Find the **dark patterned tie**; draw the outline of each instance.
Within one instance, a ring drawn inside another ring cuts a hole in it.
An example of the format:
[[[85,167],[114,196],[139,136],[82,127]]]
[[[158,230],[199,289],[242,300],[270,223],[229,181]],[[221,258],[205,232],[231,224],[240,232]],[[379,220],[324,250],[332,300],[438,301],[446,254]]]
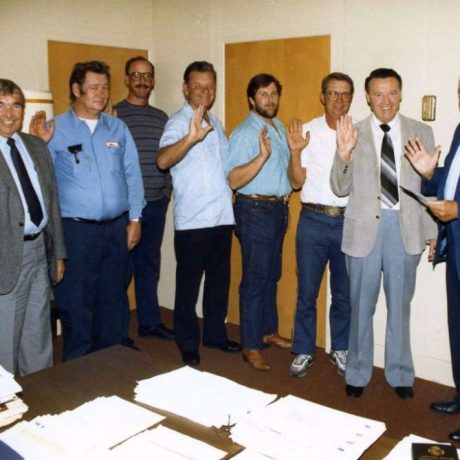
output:
[[[390,128],[386,123],[379,126],[384,132],[381,149],[381,190],[382,200],[390,209],[399,202],[397,176],[394,151],[391,139],[388,133]]]
[[[22,158],[19,151],[16,146],[14,139],[10,138],[6,141],[10,148],[10,154],[20,182],[21,183],[22,191],[26,201],[30,216],[32,222],[38,227],[43,218],[42,208],[35,190],[33,186]]]

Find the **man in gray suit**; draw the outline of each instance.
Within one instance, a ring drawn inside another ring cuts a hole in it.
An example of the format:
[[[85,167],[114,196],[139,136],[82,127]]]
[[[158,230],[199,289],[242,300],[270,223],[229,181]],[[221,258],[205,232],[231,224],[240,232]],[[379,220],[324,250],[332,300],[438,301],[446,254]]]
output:
[[[53,283],[58,283],[63,278],[65,252],[58,198],[53,167],[45,142],[35,137],[19,132],[23,123],[25,99],[22,91],[14,82],[0,78],[0,215],[0,259],[2,263],[2,274],[0,278],[0,364],[10,372],[24,375],[52,366],[52,347],[49,305],[50,283],[48,277],[48,262],[53,275]]]
[[[401,399],[413,398],[414,371],[410,345],[410,303],[414,293],[417,267],[425,245],[436,237],[436,226],[426,210],[414,199],[400,189],[399,185],[420,192],[421,179],[404,155],[403,148],[408,138],[418,138],[432,151],[435,144],[431,128],[419,122],[400,115],[399,110],[402,94],[402,79],[394,70],[381,68],[373,71],[365,81],[366,99],[373,113],[354,127],[349,116],[342,117],[337,126],[337,141],[338,147],[331,172],[331,188],[339,196],[349,195],[349,202],[346,210],[342,248],[345,254],[350,280],[350,299],[352,308],[348,363],[346,374],[346,394],[351,397],[360,397],[371,378],[373,362],[373,317],[380,289],[382,273],[384,290],[387,303],[387,318],[385,356],[385,378]]]

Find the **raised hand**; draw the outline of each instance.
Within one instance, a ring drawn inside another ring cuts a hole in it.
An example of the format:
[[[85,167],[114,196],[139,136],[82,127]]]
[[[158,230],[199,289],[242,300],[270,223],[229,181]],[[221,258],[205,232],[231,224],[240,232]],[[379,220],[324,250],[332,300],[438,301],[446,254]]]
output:
[[[105,113],[112,116],[117,117],[117,110],[113,108],[113,106],[111,98],[109,96],[105,109],[104,108],[104,113]]]
[[[351,158],[352,151],[356,145],[358,136],[358,129],[353,126],[352,119],[349,115],[343,115],[337,122],[337,142],[338,150],[340,155],[344,161],[349,161]]]
[[[29,133],[36,136],[41,138],[45,143],[48,143],[54,135],[54,128],[55,130],[54,120],[50,121],[48,127],[46,124],[46,111],[37,111],[33,116],[30,122],[29,129]]]
[[[191,119],[189,129],[189,136],[196,142],[203,140],[210,131],[214,129],[210,122],[204,105],[200,105],[194,112]],[[202,124],[203,118],[207,124],[207,125],[203,127]]]
[[[269,136],[268,138],[268,130],[267,126],[264,126],[261,130],[259,134],[259,148],[260,154],[264,160],[268,159],[271,153],[271,140]]]
[[[405,145],[405,155],[418,173],[424,177],[430,179],[437,165],[441,151],[441,146],[436,146],[435,150],[431,155],[427,150],[419,139],[409,138]]]
[[[300,119],[295,118],[289,121],[288,127],[287,134],[289,148],[291,152],[296,151],[302,151],[309,144],[310,138],[310,132],[308,132],[302,137],[302,124]]]

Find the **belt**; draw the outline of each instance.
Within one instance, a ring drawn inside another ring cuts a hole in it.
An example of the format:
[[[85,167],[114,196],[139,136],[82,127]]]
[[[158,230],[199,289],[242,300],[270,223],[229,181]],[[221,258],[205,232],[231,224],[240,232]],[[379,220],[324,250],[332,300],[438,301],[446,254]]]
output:
[[[302,207],[305,208],[313,210],[326,215],[332,217],[344,216],[346,207],[331,206],[319,204],[311,203],[302,203]]]
[[[125,213],[122,214],[112,219],[105,219],[97,220],[82,218],[74,217],[76,218],[63,218],[63,220],[70,220],[84,223],[91,224],[101,225],[110,223],[115,221],[124,215]]]
[[[269,195],[263,195],[257,194],[247,195],[238,193],[237,196],[241,196],[250,199],[257,201],[270,202],[278,202],[282,203],[287,204],[289,200],[289,196],[283,196],[281,197]]]
[[[24,235],[24,241],[32,241],[39,237],[41,233],[41,231],[39,232],[33,233],[28,235]]]

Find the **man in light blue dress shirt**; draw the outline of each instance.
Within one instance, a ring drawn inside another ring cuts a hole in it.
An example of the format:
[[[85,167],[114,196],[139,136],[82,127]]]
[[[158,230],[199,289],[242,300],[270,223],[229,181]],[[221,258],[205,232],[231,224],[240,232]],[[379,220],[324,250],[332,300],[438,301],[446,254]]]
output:
[[[285,128],[281,121],[276,118],[282,89],[280,83],[274,76],[267,74],[258,74],[250,80],[247,90],[247,95],[251,110],[248,116],[230,135],[229,156],[226,168],[231,189],[237,190],[234,207],[236,226],[236,234],[241,244],[243,272],[239,290],[240,300],[240,318],[243,358],[254,369],[268,371],[270,367],[260,352],[264,345],[274,345],[288,349],[291,345],[291,341],[278,336],[277,291],[277,283],[281,276],[281,265],[282,247],[288,220],[288,200],[292,190],[287,173],[290,155]]]
[[[174,242],[177,262],[174,319],[175,339],[184,362],[189,365],[198,365],[200,361],[199,349],[200,339],[200,329],[195,309],[202,277],[205,275],[203,298],[203,345],[229,352],[238,352],[240,348],[238,343],[228,340],[225,325],[230,277],[230,263],[232,228],[234,221],[231,199],[232,194],[225,177],[224,168],[228,151],[227,141],[221,122],[209,111],[214,103],[216,92],[216,73],[211,63],[199,61],[189,65],[184,74],[183,90],[186,100],[182,108],[169,119],[160,142],[160,149],[157,154],[157,166],[163,170],[170,168],[173,181],[175,238]]]
[[[108,101],[110,88],[110,77],[108,65],[98,61],[75,64],[71,74],[69,84],[72,106],[70,110],[58,116],[45,128],[43,116],[36,116],[31,127],[47,142],[55,168],[60,200],[66,246],[68,250],[67,270],[65,279],[54,291],[63,325],[64,359],[68,360],[121,342],[123,335],[124,292],[128,253],[139,241],[141,232],[140,221],[144,204],[144,190],[136,146],[127,126],[119,119],[102,113]]]

